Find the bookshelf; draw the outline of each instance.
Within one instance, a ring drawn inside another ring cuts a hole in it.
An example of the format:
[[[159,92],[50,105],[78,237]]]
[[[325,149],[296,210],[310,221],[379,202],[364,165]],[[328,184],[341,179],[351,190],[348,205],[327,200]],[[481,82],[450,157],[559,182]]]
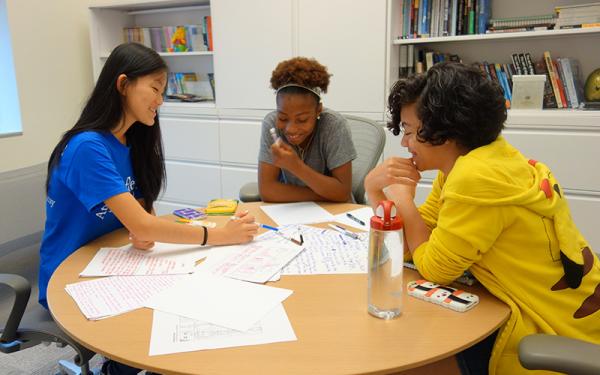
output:
[[[532,31],[433,37],[406,39],[399,38],[402,30],[402,8],[403,0],[391,0],[388,4],[388,34],[389,38],[388,53],[390,57],[388,68],[386,85],[389,89],[391,83],[398,79],[399,61],[399,46],[408,45],[413,45],[415,49],[435,50],[444,53],[458,54],[465,63],[488,61],[496,63],[511,63],[511,53],[530,52],[534,60],[541,59],[544,51],[550,51],[553,58],[562,57],[570,57],[579,61],[582,71],[583,81],[594,70],[600,66],[600,54],[592,52],[589,46],[600,45],[600,27]],[[543,0],[534,0],[525,2],[517,0],[491,1],[491,18],[503,18],[507,17],[540,15],[553,13],[555,6],[591,3],[587,0],[576,0],[572,1],[560,0],[549,1]],[[574,117],[579,116],[579,111],[569,111],[570,115]]]
[[[153,27],[187,25],[201,25],[204,17],[210,15],[210,3],[206,1],[165,1],[147,0],[125,1],[101,0],[90,2],[90,35],[92,47],[92,57],[94,77],[96,79],[110,53],[114,47],[123,42],[123,29],[134,27]],[[214,74],[213,61],[214,51],[191,51],[189,52],[159,52],[166,62],[171,72],[194,72],[202,80],[208,79],[208,74]],[[191,105],[191,108],[212,108],[216,106],[214,101],[203,103],[199,106],[195,103],[179,103],[167,101],[163,107],[167,108],[176,104]],[[182,106],[174,106],[178,108]]]
[[[526,156],[545,162],[551,167],[565,190],[576,223],[596,251],[600,248],[600,234],[597,230],[595,217],[600,210],[600,175],[596,173],[600,152],[600,111],[590,111],[571,109],[546,109],[542,110],[510,110],[503,135]],[[459,55],[463,62],[468,63],[487,61],[497,63],[511,63],[511,53],[529,52],[534,60],[540,60],[544,51],[550,51],[553,58],[570,57],[579,61],[583,80],[595,69],[600,67],[600,54],[595,50],[600,43],[600,27],[487,34],[482,34],[405,39],[400,39],[402,23],[402,0],[390,0],[388,4],[386,90],[399,78],[400,45],[414,45],[415,50],[420,48]],[[591,3],[593,0],[529,0],[492,1],[491,18],[500,18],[549,14],[558,6]],[[406,155],[397,137],[389,136],[383,156]],[[426,198],[435,174],[427,172],[417,190],[417,195],[422,201]]]
[[[553,38],[557,38],[563,36],[574,36],[586,34],[600,33],[600,27],[592,27],[588,28],[552,30],[547,30],[520,32],[513,32],[486,34],[463,35],[455,36],[431,37],[425,38],[403,39],[398,38],[393,41],[393,44],[398,45],[437,43],[461,42],[465,41],[488,40],[513,39]]]

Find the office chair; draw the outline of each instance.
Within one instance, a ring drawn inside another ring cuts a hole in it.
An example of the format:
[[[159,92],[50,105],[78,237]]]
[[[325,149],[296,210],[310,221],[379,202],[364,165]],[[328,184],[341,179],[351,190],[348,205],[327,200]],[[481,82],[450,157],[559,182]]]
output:
[[[600,345],[561,336],[542,334],[535,334],[524,337],[519,344],[519,359],[523,367],[530,370],[540,370],[555,371],[565,373],[572,375],[595,375],[600,374]]]
[[[386,136],[382,126],[371,120],[355,116],[345,115],[355,148],[357,152],[357,157],[352,163],[352,193],[356,202],[363,205],[365,201],[364,180],[369,171],[375,167],[379,161],[384,148]],[[252,202],[261,200],[257,182],[252,182],[244,185],[240,190],[239,197],[242,202]]]
[[[63,332],[56,324],[48,311],[40,305],[36,304],[26,311],[27,305],[31,291],[31,286],[27,279],[15,274],[0,274],[0,284],[10,287],[15,293],[15,299],[9,316],[3,328],[0,327],[0,351],[7,354],[19,351],[39,344],[43,342],[53,342],[62,347],[69,345],[77,352],[73,363],[63,360],[59,361],[60,373],[71,375],[99,375],[100,369],[90,371],[88,363],[95,353],[82,346]]]

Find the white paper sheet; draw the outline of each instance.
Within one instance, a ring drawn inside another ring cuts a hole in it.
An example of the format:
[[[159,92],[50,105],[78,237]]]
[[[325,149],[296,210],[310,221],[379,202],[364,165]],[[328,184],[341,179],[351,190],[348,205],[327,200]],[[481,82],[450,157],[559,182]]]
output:
[[[245,332],[238,331],[160,311],[154,310],[149,356],[192,351],[272,343],[276,342],[297,341],[296,337],[283,306],[279,304],[265,315],[260,321]]]
[[[370,220],[373,215],[373,211],[371,207],[365,207],[343,213],[341,214],[335,215],[334,219],[336,222],[344,224],[360,230],[366,231],[370,231]],[[352,219],[347,216],[347,213],[349,213],[358,219],[362,221],[366,225],[363,225]]]
[[[368,236],[366,232],[358,233],[358,239],[353,239],[333,230],[301,225],[292,225],[279,228],[282,233],[298,238],[298,233],[302,233],[305,250],[284,267],[281,272],[282,275],[325,274],[350,274],[367,272]],[[285,240],[271,232],[267,232],[257,237],[256,241],[280,242]]]
[[[139,250],[130,245],[126,245],[119,248],[101,248],[85,269],[81,272],[80,276],[85,277],[124,275],[149,275],[182,274],[193,272],[196,261],[207,256],[211,248],[207,248],[195,245],[170,244],[157,242],[151,250]]]
[[[141,307],[145,301],[153,295],[162,291],[174,285],[177,281],[186,276],[182,275],[166,275],[162,276],[117,276],[85,281],[66,285],[65,289],[69,295],[73,298],[84,315],[87,319],[94,320],[100,319],[134,310]]]
[[[277,288],[221,277],[214,276],[207,272],[198,271],[170,288],[154,296],[144,304],[144,306],[225,327],[241,331],[245,331],[249,329],[274,307],[292,294],[292,290]]]
[[[277,204],[269,205],[262,205],[260,208],[274,221],[280,226],[292,224],[304,224],[334,221],[334,217],[327,211],[315,203],[313,202],[300,202],[296,203]]]
[[[261,283],[267,282],[279,271],[303,250],[303,247],[287,241],[283,242],[255,241],[247,244],[222,247],[213,251],[209,257],[196,269],[199,270],[206,270],[214,275],[228,277],[240,280]]]

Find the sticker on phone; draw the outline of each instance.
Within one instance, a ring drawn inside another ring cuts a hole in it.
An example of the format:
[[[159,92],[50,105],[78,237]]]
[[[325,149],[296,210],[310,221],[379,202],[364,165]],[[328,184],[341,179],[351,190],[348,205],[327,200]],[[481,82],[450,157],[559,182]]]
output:
[[[462,290],[447,286],[443,286],[426,280],[415,280],[417,281],[412,281],[407,284],[407,291],[409,295],[456,311],[463,312],[469,310],[478,304],[479,300],[478,296],[474,294],[466,292]]]

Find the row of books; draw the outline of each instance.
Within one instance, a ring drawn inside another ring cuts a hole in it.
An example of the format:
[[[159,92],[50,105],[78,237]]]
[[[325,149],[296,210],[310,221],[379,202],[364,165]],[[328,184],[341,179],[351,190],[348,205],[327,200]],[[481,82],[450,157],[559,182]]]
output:
[[[554,28],[556,21],[555,14],[547,14],[545,15],[523,16],[503,18],[492,18],[485,33],[515,32],[530,31],[545,30]]]
[[[557,15],[556,28],[561,28],[594,27],[600,26],[600,3],[593,3],[574,5],[568,5],[555,7],[555,12]]]
[[[546,76],[543,104],[543,108],[580,108],[584,100],[583,95],[583,87],[581,83],[581,70],[578,61],[572,58],[564,58],[552,59],[550,52],[545,50],[542,58],[534,61],[529,52],[512,54],[512,63],[506,64],[490,64],[486,62],[476,63],[488,78],[499,83],[502,88],[509,108],[512,100],[512,82],[513,75],[530,75],[534,74]]]
[[[457,55],[422,49],[417,49],[415,54],[415,45],[400,45],[399,76],[401,78],[425,72],[432,66],[437,63],[445,61],[449,61],[462,62],[461,58]]]
[[[209,100],[214,100],[215,96],[214,91],[214,73],[209,73],[205,75],[200,75],[194,72],[169,72],[166,94],[167,99],[173,99],[188,102],[195,102]]]
[[[481,34],[486,32],[488,21],[491,15],[491,0],[402,0],[401,32],[400,38],[413,38],[447,36],[474,34]]]
[[[493,63],[483,62],[474,64],[490,79],[498,83],[502,88],[508,108],[512,100],[513,75],[528,75],[532,74],[545,75],[546,79],[543,106],[547,108],[580,108],[584,100],[580,66],[577,60],[570,58],[564,58],[552,59],[550,52],[546,51],[540,59],[534,60],[529,52],[511,54],[512,63]],[[438,62],[447,61],[463,62],[458,55],[422,49],[415,50],[414,45],[400,45],[399,78],[406,77],[416,73],[421,73],[426,71]]]
[[[125,42],[137,42],[145,45],[159,52],[180,52],[203,51],[213,51],[212,29],[210,16],[206,16],[202,25],[163,26],[161,27],[135,27],[123,29],[123,37]]]

